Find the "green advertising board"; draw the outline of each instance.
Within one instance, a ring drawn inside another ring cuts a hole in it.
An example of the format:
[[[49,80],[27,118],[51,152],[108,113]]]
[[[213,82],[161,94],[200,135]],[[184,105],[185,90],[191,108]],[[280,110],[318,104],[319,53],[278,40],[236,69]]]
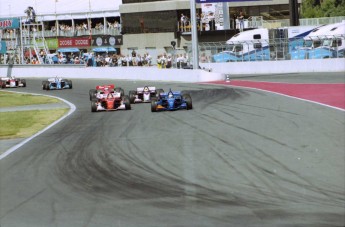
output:
[[[54,50],[58,49],[58,39],[56,38],[53,38],[49,39],[45,39],[48,49],[54,49]]]

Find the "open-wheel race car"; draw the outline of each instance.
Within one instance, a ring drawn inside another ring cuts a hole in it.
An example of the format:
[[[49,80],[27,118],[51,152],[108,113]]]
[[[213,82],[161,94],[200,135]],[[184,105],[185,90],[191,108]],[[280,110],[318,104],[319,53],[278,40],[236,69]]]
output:
[[[26,80],[24,79],[16,78],[13,76],[9,77],[1,77],[0,84],[0,88],[9,88],[22,87],[26,87]]]
[[[190,94],[186,93],[182,93],[181,91],[172,91],[170,88],[169,92],[159,94],[159,96],[158,100],[152,100],[151,103],[151,110],[152,112],[163,111],[170,110],[168,111],[184,109],[189,110],[193,108],[192,104],[192,100]]]
[[[55,77],[53,78],[49,78],[48,80],[42,81],[42,86],[43,90],[57,90],[68,89],[72,89],[73,85],[72,86],[72,81],[67,79],[64,79],[60,77]]]
[[[108,85],[97,86],[96,89],[90,89],[89,93],[91,102],[91,110],[92,112],[103,111],[124,110],[130,110],[131,108],[129,97],[126,95],[124,95],[124,90],[121,88],[117,88],[112,84]]]
[[[104,85],[96,86],[96,89],[90,89],[89,92],[90,101],[94,99],[99,99],[103,97],[107,97],[108,94],[111,93],[117,96],[123,97],[124,95],[124,90],[120,87],[115,87],[115,85],[111,84],[109,85]]]
[[[164,93],[164,90],[162,89],[157,89],[154,87],[145,86],[143,87],[137,88],[136,91],[134,90],[129,91],[129,98],[131,103],[137,103],[150,102],[153,100],[157,100],[160,93]]]

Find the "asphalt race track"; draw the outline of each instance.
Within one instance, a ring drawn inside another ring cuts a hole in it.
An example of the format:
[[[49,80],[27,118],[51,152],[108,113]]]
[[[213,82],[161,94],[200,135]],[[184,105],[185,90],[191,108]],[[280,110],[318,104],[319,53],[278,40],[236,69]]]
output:
[[[161,227],[193,226],[197,227],[236,226],[311,226],[344,226],[345,220],[345,160],[344,147],[345,123],[344,112],[323,106],[261,91],[202,84],[164,83],[149,83],[125,81],[115,81],[116,85],[125,89],[125,93],[138,86],[151,85],[164,89],[191,90],[194,110],[184,111],[151,113],[149,104],[136,104],[128,111],[103,112],[91,113],[88,91],[97,85],[115,82],[110,80],[73,80],[73,89],[60,91],[42,91],[40,79],[27,79],[28,87],[19,90],[62,97],[76,105],[77,110],[68,118],[31,141],[0,161],[0,227],[138,227]]]

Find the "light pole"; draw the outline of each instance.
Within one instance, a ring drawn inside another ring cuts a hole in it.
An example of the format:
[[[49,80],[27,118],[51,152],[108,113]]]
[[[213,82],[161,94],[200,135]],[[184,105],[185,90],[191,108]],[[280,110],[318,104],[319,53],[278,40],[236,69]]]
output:
[[[193,69],[198,69],[199,67],[199,58],[198,39],[197,33],[196,14],[196,5],[195,0],[190,0],[190,5],[191,23],[192,31],[191,35],[192,39],[192,47],[193,65]]]

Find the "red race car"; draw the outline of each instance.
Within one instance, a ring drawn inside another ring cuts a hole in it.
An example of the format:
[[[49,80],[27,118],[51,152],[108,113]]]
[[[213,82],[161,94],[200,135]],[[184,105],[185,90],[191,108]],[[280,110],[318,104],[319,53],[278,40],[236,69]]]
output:
[[[126,95],[124,95],[124,89],[117,87],[116,89],[113,83],[112,85],[107,85],[97,86],[96,89],[91,89],[89,92],[91,103],[91,110],[92,112],[103,111],[124,110],[130,110],[131,108],[129,97]]]
[[[7,88],[22,87],[26,87],[26,80],[24,79],[16,78],[13,76],[9,77],[4,77],[0,78],[0,88]]]

